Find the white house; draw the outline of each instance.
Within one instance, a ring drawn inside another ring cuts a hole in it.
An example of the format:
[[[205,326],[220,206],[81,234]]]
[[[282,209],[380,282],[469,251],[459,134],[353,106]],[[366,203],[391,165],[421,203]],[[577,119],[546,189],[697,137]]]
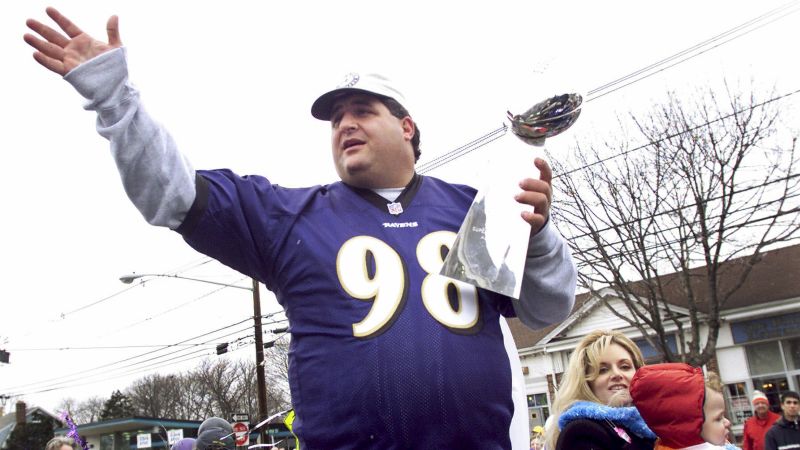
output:
[[[766,393],[773,411],[779,412],[779,394],[787,390],[800,391],[800,244],[763,253],[763,260],[754,267],[745,284],[730,298],[721,310],[722,323],[716,348],[716,359],[709,364],[712,370],[717,370],[724,384],[728,415],[733,424],[733,431],[738,440],[741,434],[744,420],[752,414],[749,398],[755,388]],[[603,300],[619,311],[625,311],[614,290],[606,289],[597,297],[584,294],[578,296],[572,314],[562,323],[537,331],[529,330],[516,319],[508,320],[520,354],[528,397],[530,427],[543,424],[549,414],[549,409],[569,356],[579,340],[589,331],[597,329],[615,329],[623,332],[639,345],[648,363],[661,362],[656,352],[643,338],[639,331],[612,313]],[[741,265],[735,260],[724,267],[722,279],[730,284],[740,279]],[[670,307],[680,315],[686,316],[686,302],[677,296],[670,299]],[[702,267],[691,271],[693,276],[702,277]],[[670,342],[675,344],[677,335],[672,333]],[[672,274],[673,282],[677,286],[677,276]],[[707,331],[705,326],[700,331],[703,336]],[[676,334],[677,328],[668,331]]]

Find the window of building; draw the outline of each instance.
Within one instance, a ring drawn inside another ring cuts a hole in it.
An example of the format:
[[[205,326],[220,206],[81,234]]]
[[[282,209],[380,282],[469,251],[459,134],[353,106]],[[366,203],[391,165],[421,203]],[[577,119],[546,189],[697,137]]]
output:
[[[789,340],[782,341],[782,345],[784,352],[784,356],[787,366],[788,370],[800,370],[800,338],[787,339]]]
[[[100,450],[114,450],[114,435],[112,434],[107,434],[105,435],[101,435],[100,440]]]
[[[724,385],[724,391],[727,409],[727,416],[734,425],[743,424],[746,419],[752,416],[752,411],[749,398],[747,394],[746,381]]]
[[[538,425],[543,426],[549,415],[549,405],[547,399],[547,395],[543,392],[538,394],[531,394],[527,396],[528,407],[529,411],[529,424],[531,428]]]
[[[800,386],[800,338],[792,337],[792,338],[749,344],[745,346],[748,366],[752,377],[752,388],[764,392],[768,399],[771,411],[780,413],[780,395],[789,390],[797,390]]]
[[[734,343],[744,347],[752,383],[751,388],[764,391],[769,401],[771,411],[780,412],[779,395],[787,390],[800,390],[800,311],[771,316],[758,318],[731,323],[731,331]]]
[[[749,345],[745,346],[748,364],[751,375],[759,375],[775,373],[784,371],[784,366],[779,344],[779,340]]]
[[[547,397],[545,393],[538,394],[532,394],[527,396],[528,406],[529,407],[543,406],[546,407],[548,406]]]
[[[790,390],[787,377],[783,376],[773,377],[753,378],[753,383],[754,389],[760,390],[765,393],[770,405],[770,410],[777,413],[781,413],[780,406],[780,396],[783,392]]]
[[[641,351],[646,364],[662,363],[663,361],[658,352],[646,339],[640,339],[634,341]],[[673,333],[666,336],[667,344],[673,354],[678,354],[676,337]]]

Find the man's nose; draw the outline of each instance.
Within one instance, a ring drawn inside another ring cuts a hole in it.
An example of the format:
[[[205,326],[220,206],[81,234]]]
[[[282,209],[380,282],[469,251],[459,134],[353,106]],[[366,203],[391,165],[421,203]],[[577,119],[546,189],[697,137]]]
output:
[[[338,129],[342,132],[350,132],[358,128],[358,123],[355,119],[353,115],[345,112],[342,116],[338,124]]]

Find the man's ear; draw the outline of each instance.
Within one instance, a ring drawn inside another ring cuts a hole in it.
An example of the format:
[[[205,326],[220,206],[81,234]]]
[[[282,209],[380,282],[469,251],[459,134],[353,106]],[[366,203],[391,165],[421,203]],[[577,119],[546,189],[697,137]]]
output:
[[[401,125],[404,131],[403,136],[407,141],[411,141],[414,136],[416,132],[415,124],[412,119],[408,115],[401,120]]]

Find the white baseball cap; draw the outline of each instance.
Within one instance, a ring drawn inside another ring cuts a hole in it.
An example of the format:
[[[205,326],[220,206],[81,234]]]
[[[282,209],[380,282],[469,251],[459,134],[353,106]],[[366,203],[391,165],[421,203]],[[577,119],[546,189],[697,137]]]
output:
[[[333,89],[323,94],[312,104],[311,111],[312,116],[318,119],[327,121],[331,118],[333,103],[344,94],[349,93],[364,93],[377,96],[381,98],[392,98],[403,106],[405,99],[402,94],[387,77],[377,74],[370,74],[350,73],[346,75],[344,80]]]

